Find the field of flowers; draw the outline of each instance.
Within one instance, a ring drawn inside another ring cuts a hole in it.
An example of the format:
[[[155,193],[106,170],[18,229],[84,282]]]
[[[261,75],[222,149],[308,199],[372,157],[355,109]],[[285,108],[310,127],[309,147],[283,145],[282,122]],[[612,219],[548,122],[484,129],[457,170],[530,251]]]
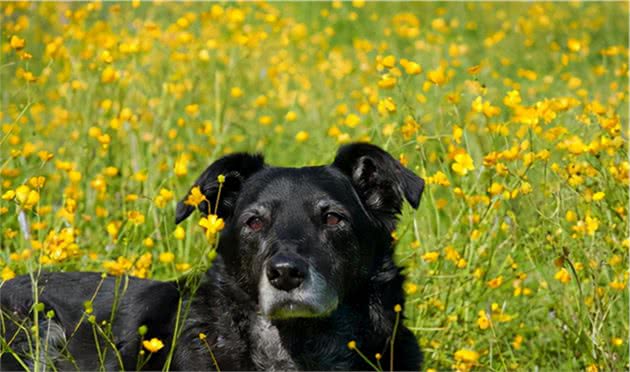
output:
[[[174,206],[206,165],[221,155],[236,151],[261,151],[270,164],[293,166],[329,163],[340,143],[368,140],[385,148],[428,182],[419,211],[406,208],[397,233],[397,261],[407,272],[406,324],[414,331],[425,352],[426,368],[504,370],[620,370],[628,368],[628,266],[630,243],[628,236],[628,3],[368,3],[362,1],[322,3],[2,3],[2,49],[0,65],[0,280],[40,269],[96,271],[167,280],[209,265],[207,235],[196,219],[174,226]]]

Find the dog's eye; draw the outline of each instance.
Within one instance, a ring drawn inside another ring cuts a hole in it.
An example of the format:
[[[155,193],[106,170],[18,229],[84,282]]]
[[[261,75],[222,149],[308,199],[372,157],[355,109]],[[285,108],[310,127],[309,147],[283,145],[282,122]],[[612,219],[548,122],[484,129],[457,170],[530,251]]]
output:
[[[264,224],[261,218],[254,216],[247,220],[246,224],[250,227],[249,228],[253,230],[253,231],[257,231],[261,230]]]
[[[324,220],[325,224],[331,226],[336,225],[340,223],[342,219],[341,216],[335,213],[326,213],[324,216]]]

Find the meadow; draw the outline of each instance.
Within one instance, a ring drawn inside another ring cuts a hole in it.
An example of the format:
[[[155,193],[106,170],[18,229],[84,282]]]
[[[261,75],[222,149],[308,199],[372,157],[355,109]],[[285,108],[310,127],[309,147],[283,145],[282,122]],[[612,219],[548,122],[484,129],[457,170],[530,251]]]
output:
[[[628,275],[628,192],[630,169],[628,158],[628,3],[372,3],[363,1],[322,3],[179,3],[134,1],[122,3],[59,3],[3,2],[0,71],[0,280],[35,271],[96,271],[164,280],[207,268],[215,254],[198,215],[175,227],[174,206],[205,167],[221,155],[237,151],[262,152],[270,164],[292,166],[330,163],[339,144],[367,140],[384,148],[428,182],[419,210],[405,209],[397,233],[396,261],[407,274],[405,320],[424,348],[427,370],[625,370],[629,369]]]

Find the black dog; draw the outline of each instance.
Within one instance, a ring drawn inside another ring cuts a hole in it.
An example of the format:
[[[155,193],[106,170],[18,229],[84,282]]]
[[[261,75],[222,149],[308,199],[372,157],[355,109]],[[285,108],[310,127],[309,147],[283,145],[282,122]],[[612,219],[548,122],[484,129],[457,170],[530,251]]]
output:
[[[219,368],[225,370],[360,370],[373,369],[359,356],[358,350],[373,362],[378,352],[384,369],[406,370],[419,370],[422,356],[414,335],[397,320],[396,305],[403,305],[402,276],[392,259],[393,243],[391,236],[404,198],[417,209],[424,186],[423,181],[378,147],[367,144],[351,144],[340,148],[332,165],[300,168],[280,168],[265,165],[261,156],[240,153],[224,157],[211,164],[195,183],[213,207],[219,190],[218,175],[225,175],[216,213],[225,220],[225,229],[221,232],[217,258],[209,271],[192,286],[191,281],[161,282],[123,277],[103,277],[96,273],[49,273],[38,276],[38,301],[44,305],[38,316],[40,347],[36,349],[33,341],[34,300],[30,277],[23,276],[7,282],[0,288],[0,302],[3,309],[1,370],[10,370],[39,363],[65,369],[136,369],[206,370]],[[164,347],[146,359],[138,329],[145,326],[144,340],[156,337],[163,341]],[[178,224],[196,210],[182,201],[177,205],[176,218]],[[207,201],[197,206],[205,214],[211,209]],[[349,341],[353,341],[358,351],[348,347]]]

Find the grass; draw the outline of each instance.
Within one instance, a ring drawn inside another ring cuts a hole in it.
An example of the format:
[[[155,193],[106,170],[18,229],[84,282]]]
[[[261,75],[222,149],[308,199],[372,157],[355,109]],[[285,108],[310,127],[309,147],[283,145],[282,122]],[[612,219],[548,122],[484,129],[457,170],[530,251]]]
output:
[[[407,272],[405,324],[415,332],[425,352],[427,369],[619,370],[628,368],[628,175],[628,5],[624,3],[290,3],[131,3],[2,3],[0,149],[0,268],[2,280],[38,270],[91,270],[168,280],[208,266],[208,244],[198,221],[188,220],[175,230],[174,205],[208,163],[223,154],[238,151],[261,151],[272,165],[297,166],[330,162],[339,144],[364,139],[380,145],[428,181],[419,211],[405,210],[398,232],[397,261]]]

